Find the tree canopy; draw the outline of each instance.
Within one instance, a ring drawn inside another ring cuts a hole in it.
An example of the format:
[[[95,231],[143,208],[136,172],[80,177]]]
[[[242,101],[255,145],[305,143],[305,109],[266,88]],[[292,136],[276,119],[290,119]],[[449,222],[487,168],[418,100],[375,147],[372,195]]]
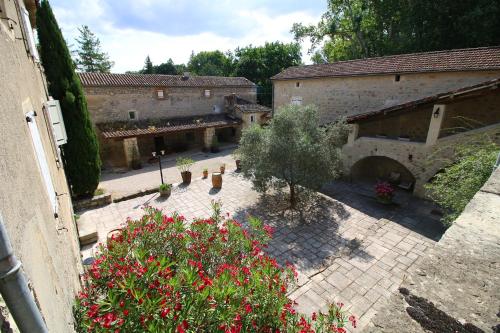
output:
[[[256,190],[264,192],[271,187],[281,191],[287,186],[289,190],[290,204],[292,208],[296,207],[298,195],[307,190],[319,190],[325,183],[334,179],[340,174],[341,148],[347,139],[348,128],[344,120],[321,128],[317,109],[313,106],[297,106],[291,105],[279,109],[276,113],[268,127],[261,127],[256,125],[244,131],[236,154],[241,161],[243,175],[252,181]]]
[[[37,11],[37,28],[40,47],[41,61],[45,70],[50,96],[60,101],[68,140],[63,147],[63,153],[65,168],[73,195],[78,196],[92,195],[97,187],[99,182],[101,161],[100,162],[98,141],[88,113],[86,99],[79,79],[75,72],[74,64],[67,46],[48,1],[42,0]]]
[[[328,0],[328,9],[317,25],[294,24],[291,30],[298,42],[308,37],[313,44],[310,52],[317,51],[313,58],[316,63],[407,53],[495,45],[500,44],[500,2],[487,0],[465,0],[461,1],[443,0]]]
[[[85,72],[98,72],[109,73],[115,62],[110,61],[107,53],[101,51],[100,41],[94,33],[90,31],[89,26],[84,25],[78,29],[81,35],[76,40],[78,47],[76,51],[76,58],[75,62],[79,70]]]
[[[216,51],[203,51],[196,54],[192,53],[189,61],[187,65],[188,71],[196,75],[219,76],[233,76],[234,62],[232,54],[229,51],[225,54],[218,50]]]
[[[244,77],[257,84],[259,88],[258,95],[258,102],[264,105],[271,106],[272,102],[272,84],[270,78],[288,67],[299,65],[301,64],[301,52],[299,43],[288,43],[274,42],[270,43],[266,42],[264,46],[255,47],[251,45],[243,48],[236,49],[235,54],[236,59],[235,66],[235,75]]]
[[[149,56],[150,55],[148,55],[145,60],[143,69],[142,69],[141,73],[144,74],[154,74],[153,64]]]

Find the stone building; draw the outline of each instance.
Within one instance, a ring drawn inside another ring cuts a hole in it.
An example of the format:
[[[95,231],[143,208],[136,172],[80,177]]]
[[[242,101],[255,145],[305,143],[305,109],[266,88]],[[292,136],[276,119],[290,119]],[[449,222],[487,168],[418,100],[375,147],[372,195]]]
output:
[[[22,271],[30,283],[33,295],[50,332],[71,332],[73,320],[72,311],[73,300],[80,287],[79,275],[82,271],[78,240],[68,188],[58,146],[64,143],[64,130],[61,126],[56,101],[49,101],[46,84],[33,37],[33,29],[35,25],[36,0],[0,0],[0,139],[2,143],[0,147],[0,219],[6,229],[15,255],[22,263]],[[8,321],[11,327],[16,326],[9,317],[0,316],[0,322],[4,319]],[[4,330],[7,323],[0,323]],[[2,315],[7,310],[2,307]],[[2,262],[2,275],[5,267]]]
[[[274,109],[287,104],[314,104],[318,107],[322,122],[326,123],[345,117],[352,126],[348,142],[343,148],[345,175],[351,179],[375,180],[380,179],[390,180],[401,187],[421,196],[425,195],[423,186],[448,163],[452,146],[471,139],[471,135],[482,134],[490,135],[493,140],[500,140],[500,91],[498,87],[500,76],[500,47],[477,48],[421,53],[337,62],[329,64],[291,67],[273,77],[274,95]]]
[[[195,147],[209,149],[219,142],[237,142],[242,128],[249,126],[253,123],[262,124],[265,120],[264,114],[269,114],[270,109],[256,103],[257,91],[256,85],[247,79],[239,77],[218,77],[182,75],[129,74],[79,73],[84,88],[92,121],[96,125],[101,147],[101,155],[104,165],[111,168],[138,167],[141,161],[151,158],[152,152],[176,152]]]

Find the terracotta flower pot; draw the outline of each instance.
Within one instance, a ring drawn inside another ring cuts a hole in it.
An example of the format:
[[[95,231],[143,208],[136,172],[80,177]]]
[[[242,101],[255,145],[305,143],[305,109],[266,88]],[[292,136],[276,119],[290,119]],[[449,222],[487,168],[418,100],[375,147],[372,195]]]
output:
[[[205,180],[208,176],[208,171],[203,171],[203,177]]]
[[[220,173],[212,173],[212,184],[213,188],[215,188],[220,189],[222,186],[222,174]]]
[[[181,176],[183,181],[183,184],[190,184],[191,180],[192,173],[189,171],[183,171],[185,172],[181,172]]]
[[[171,194],[171,188],[163,190],[159,190],[160,194],[160,196],[166,198],[164,197],[169,197]]]
[[[236,170],[239,171],[241,170],[241,160],[237,159],[239,160],[235,160],[236,166]]]
[[[225,173],[225,165],[221,166],[220,167],[220,173],[223,174]]]

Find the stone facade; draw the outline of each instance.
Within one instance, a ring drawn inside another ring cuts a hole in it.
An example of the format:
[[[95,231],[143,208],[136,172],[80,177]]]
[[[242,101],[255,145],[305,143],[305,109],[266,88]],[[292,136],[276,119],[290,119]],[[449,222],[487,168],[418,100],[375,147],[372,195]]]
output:
[[[1,75],[0,86],[0,138],[2,142],[0,146],[0,213],[13,246],[15,254],[22,263],[22,270],[31,284],[33,293],[50,332],[73,332],[72,306],[75,295],[80,288],[79,275],[82,271],[77,232],[74,221],[70,195],[57,146],[55,144],[51,126],[43,103],[49,99],[41,66],[34,58],[34,51],[30,51],[26,31],[32,27],[25,27],[22,18],[18,16],[17,5],[21,9],[26,6],[32,19],[35,17],[35,1],[0,1],[0,71]],[[42,144],[36,145],[33,139],[33,127],[29,127],[26,114],[35,111],[30,124],[36,124]],[[35,147],[41,147],[48,164],[48,172],[44,172],[39,161],[40,155],[36,154]],[[55,193],[50,193],[45,179],[49,179],[57,195],[55,199],[58,205],[56,217],[50,197]],[[34,19],[30,24],[34,27]]]
[[[370,117],[365,120],[356,121],[352,126],[347,145],[343,146],[344,160],[344,173],[353,180],[358,179],[388,179],[391,172],[400,173],[402,183],[413,183],[413,190],[416,195],[425,196],[424,185],[439,171],[449,163],[449,159],[452,155],[453,147],[466,142],[476,135],[489,135],[493,141],[500,142],[500,93],[497,88],[486,95],[445,104],[426,105],[394,115],[383,115]],[[381,137],[380,134],[386,134],[388,137]],[[400,136],[409,136],[402,140]]]
[[[443,92],[449,91],[500,77],[500,70],[491,71],[417,73],[400,75],[398,82],[395,75],[376,75],[354,76],[322,78],[311,78],[287,80],[273,80],[274,91],[273,96],[273,109],[277,110],[281,107],[289,104],[293,101],[306,105],[313,104],[318,106],[322,122],[330,122],[342,116],[349,116],[377,110]]]
[[[146,87],[95,87],[85,86],[84,88],[91,117],[94,123],[101,123],[130,120],[129,112],[136,111],[136,120],[173,118],[197,116],[224,112],[224,97],[233,93],[255,102],[256,98],[256,87],[160,87],[156,88]],[[163,91],[163,99],[158,98],[156,94],[159,90]],[[210,97],[205,97],[205,90],[210,90]]]

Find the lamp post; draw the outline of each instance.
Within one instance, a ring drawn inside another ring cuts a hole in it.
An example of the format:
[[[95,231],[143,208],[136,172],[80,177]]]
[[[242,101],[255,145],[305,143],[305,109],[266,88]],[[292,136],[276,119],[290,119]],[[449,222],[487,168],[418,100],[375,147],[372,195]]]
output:
[[[161,184],[164,184],[162,169],[161,160],[161,156],[164,156],[165,152],[164,150],[161,150],[161,154],[162,155],[158,154],[159,167],[161,179]],[[155,157],[157,156],[156,152],[152,152],[152,156]]]

